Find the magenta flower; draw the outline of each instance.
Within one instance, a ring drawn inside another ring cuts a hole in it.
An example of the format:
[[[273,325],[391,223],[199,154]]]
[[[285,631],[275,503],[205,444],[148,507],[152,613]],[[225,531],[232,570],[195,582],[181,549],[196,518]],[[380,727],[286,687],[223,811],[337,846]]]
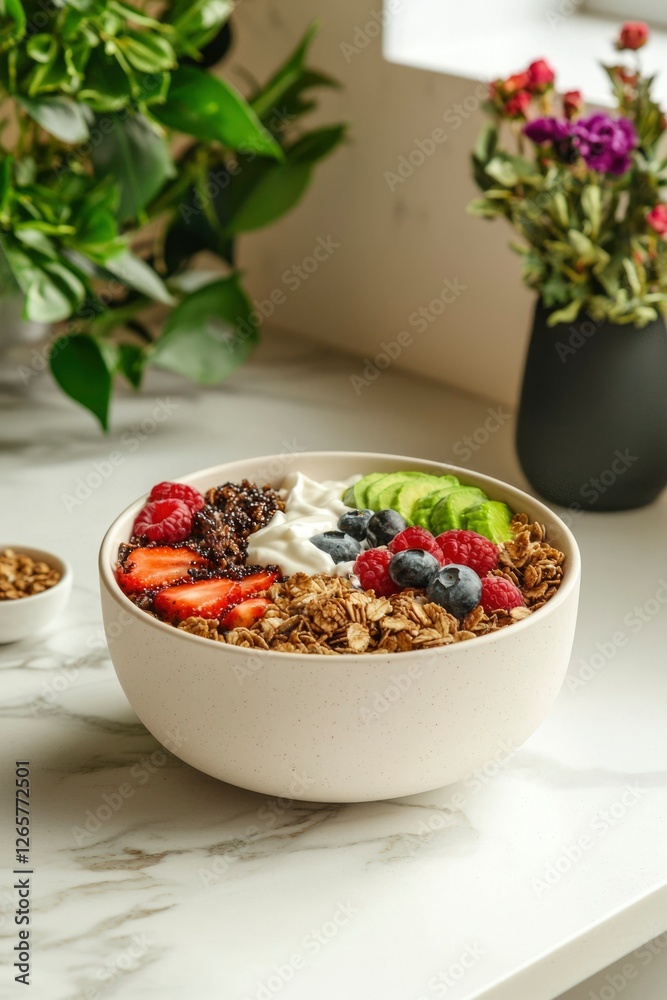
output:
[[[612,118],[605,113],[597,113],[579,120],[572,125],[572,143],[591,169],[601,172],[619,176],[625,173],[631,166],[630,152],[637,146],[637,135],[633,123],[625,117]]]
[[[630,153],[637,146],[637,136],[633,123],[625,117],[612,118],[604,113],[597,113],[574,122],[553,118],[539,118],[527,123],[522,131],[536,144],[550,143],[554,145],[556,154],[565,161],[581,156],[590,169],[619,176],[625,173],[631,165]]]
[[[549,142],[558,143],[571,137],[571,126],[569,122],[550,117],[543,117],[534,119],[526,124],[523,129],[524,134],[530,139],[537,144],[543,144]]]

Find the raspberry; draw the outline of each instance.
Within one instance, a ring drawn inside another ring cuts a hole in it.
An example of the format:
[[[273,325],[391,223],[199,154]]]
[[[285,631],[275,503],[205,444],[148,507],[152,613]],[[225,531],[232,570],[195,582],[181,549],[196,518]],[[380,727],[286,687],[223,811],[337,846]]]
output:
[[[494,576],[488,576],[482,580],[482,588],[481,603],[485,613],[490,614],[499,610],[508,611],[516,607],[524,606],[525,603],[521,592],[513,583],[504,577]]]
[[[186,504],[193,514],[203,508],[205,504],[205,500],[201,493],[186,484],[173,482],[161,482],[153,487],[148,498],[150,502],[168,499],[176,499],[181,501]]]
[[[485,537],[473,531],[467,530],[449,530],[437,536],[436,540],[444,556],[445,565],[452,563],[466,565],[475,571],[483,579],[489,571],[497,566],[498,558],[498,550],[495,544]]]
[[[190,535],[192,527],[192,511],[184,501],[177,499],[162,499],[147,503],[136,518],[133,529],[133,534],[146,537],[149,541],[172,542],[182,541]]]
[[[411,548],[424,550],[435,556],[442,565],[444,559],[442,550],[431,532],[420,526],[409,527],[397,534],[389,543],[388,547],[391,553],[396,553]]]
[[[372,589],[377,596],[387,597],[399,592],[400,588],[392,580],[389,574],[389,566],[393,554],[386,548],[373,548],[361,552],[354,563],[354,572],[359,578],[361,585],[364,590]]]

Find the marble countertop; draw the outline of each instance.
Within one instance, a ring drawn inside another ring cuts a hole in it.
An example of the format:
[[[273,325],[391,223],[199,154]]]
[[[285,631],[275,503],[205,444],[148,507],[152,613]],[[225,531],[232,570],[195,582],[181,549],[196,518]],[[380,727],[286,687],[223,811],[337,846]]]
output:
[[[648,510],[614,515],[568,515],[585,561],[580,619],[569,678],[549,719],[518,752],[467,783],[402,800],[342,806],[275,801],[218,782],[189,768],[160,747],[134,716],[116,680],[102,636],[95,556],[103,531],[119,510],[156,481],[245,455],[324,448],[384,450],[455,462],[524,485],[513,454],[511,414],[502,407],[390,369],[358,390],[364,364],[302,341],[273,336],[248,366],[217,391],[199,392],[182,382],[166,381],[144,396],[125,396],[115,403],[112,434],[105,438],[40,376],[25,394],[0,388],[2,542],[41,546],[65,555],[74,566],[75,590],[64,618],[50,634],[0,648],[4,825],[10,821],[15,759],[32,762],[32,997],[42,1000],[179,1000],[188,995],[201,1000],[361,1000],[370,997],[386,1000],[548,1000],[667,929],[667,744],[666,736],[667,496]],[[1,959],[6,963],[16,941],[16,894],[9,877],[0,896]],[[3,827],[4,862],[13,865],[13,831]],[[464,794],[463,807],[448,804],[455,790]],[[21,995],[12,981],[3,996]]]

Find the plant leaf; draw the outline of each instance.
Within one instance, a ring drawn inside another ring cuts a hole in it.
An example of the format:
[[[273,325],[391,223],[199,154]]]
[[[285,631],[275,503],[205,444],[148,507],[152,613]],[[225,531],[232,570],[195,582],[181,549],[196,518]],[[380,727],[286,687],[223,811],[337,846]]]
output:
[[[101,46],[92,51],[87,63],[84,81],[78,96],[95,111],[107,112],[121,109],[127,106],[131,100],[130,82],[117,60],[103,51]]]
[[[243,292],[236,277],[232,276],[209,284],[188,295],[172,312],[166,322],[161,336],[155,344],[150,359],[152,364],[181,374],[203,384],[216,384],[222,381],[247,359],[258,342],[258,331],[251,304]]]
[[[146,352],[144,348],[137,344],[124,342],[117,345],[117,369],[135,389],[141,386],[147,358]]]
[[[487,163],[493,156],[497,146],[498,136],[498,130],[496,126],[490,123],[486,123],[482,128],[479,134],[475,145],[473,154],[474,158],[483,165]]]
[[[173,48],[165,38],[155,33],[128,30],[124,35],[117,38],[116,43],[132,67],[141,72],[150,73],[172,69],[176,64],[176,58]]]
[[[0,0],[0,48],[3,49],[16,42],[24,36],[26,29],[26,18],[22,3],[18,0]]]
[[[474,216],[485,218],[495,218],[502,214],[503,210],[501,205],[495,202],[482,197],[471,199],[466,208],[467,213]]]
[[[172,79],[165,103],[152,108],[152,112],[161,123],[173,129],[206,141],[218,141],[232,149],[282,159],[284,155],[278,143],[264,127],[254,111],[239,93],[227,83],[195,67],[185,65],[178,68],[172,75]]]
[[[159,275],[147,264],[128,250],[122,252],[104,261],[104,267],[113,274],[118,277],[126,284],[155,300],[168,305],[173,305],[175,301]]]
[[[498,156],[494,156],[485,166],[486,173],[497,182],[507,187],[513,187],[518,183],[519,177],[514,167],[508,160]]]
[[[111,177],[117,182],[120,192],[118,215],[120,220],[137,219],[146,205],[162,188],[166,180],[173,176],[175,172],[167,144],[143,116],[122,117],[118,115],[107,115],[101,141],[93,147],[92,158],[98,177]],[[110,119],[113,127],[107,127]]]
[[[51,323],[67,319],[73,312],[74,304],[64,289],[26,253],[5,243],[4,253],[14,277],[25,298],[24,313],[25,318],[36,322]]]
[[[313,163],[329,155],[344,140],[348,127],[344,124],[336,124],[317,129],[311,130],[290,146],[287,152],[288,161],[293,164],[302,162]]]
[[[176,0],[167,11],[165,16],[175,29],[176,33],[177,44],[182,44],[183,40],[196,49],[201,50],[216,36],[228,19],[233,9],[232,0]]]
[[[573,299],[568,305],[561,309],[553,312],[549,315],[547,322],[549,326],[554,326],[560,323],[572,322],[578,315],[584,302],[580,299]]]
[[[49,360],[51,370],[57,382],[70,397],[90,411],[99,421],[105,431],[108,426],[108,415],[112,384],[112,373],[109,368],[103,352],[96,340],[84,334],[73,334],[58,338],[52,346]]]
[[[88,123],[91,116],[86,107],[65,96],[54,96],[37,99],[32,99],[25,97],[17,97],[18,102],[28,115],[36,121],[47,132],[64,142],[72,144],[82,142],[88,139],[89,135]]]
[[[305,57],[318,29],[318,24],[314,23],[309,27],[293,52],[260,91],[253,96],[250,102],[254,110],[260,118],[264,118],[268,113],[272,112],[298,81],[303,71]]]
[[[243,201],[227,227],[229,232],[236,233],[249,231],[264,227],[294,207],[304,194],[311,180],[313,165],[307,162],[293,164],[289,163],[272,165],[265,173]]]
[[[590,235],[593,240],[597,238],[599,234],[601,222],[601,192],[600,187],[596,184],[588,184],[583,187],[581,194],[581,200],[582,208],[591,225]]]

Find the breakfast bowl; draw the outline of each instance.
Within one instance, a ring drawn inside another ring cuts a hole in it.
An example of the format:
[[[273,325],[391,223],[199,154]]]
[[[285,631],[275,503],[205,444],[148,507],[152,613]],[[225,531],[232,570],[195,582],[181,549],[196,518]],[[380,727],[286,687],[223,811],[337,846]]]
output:
[[[0,553],[12,552],[19,557],[26,557],[41,566],[46,566],[60,575],[57,582],[35,593],[15,599],[0,599],[0,644],[14,642],[41,633],[54,623],[64,610],[70,596],[72,585],[72,570],[67,562],[54,554],[44,550],[13,544],[0,544]],[[1,572],[0,579],[9,585],[10,577]]]
[[[350,653],[338,656],[287,652],[229,645],[178,629],[140,609],[123,593],[115,577],[119,545],[128,541],[145,496],[126,509],[111,525],[102,543],[99,560],[104,625],[115,670],[131,706],[152,735],[185,762],[218,779],[268,795],[312,801],[366,801],[410,795],[453,783],[521,745],[546,717],[561,688],[569,662],[577,614],[581,558],[574,538],[564,523],[545,505],[518,489],[490,477],[434,462],[400,456],[346,452],[313,452],[298,455],[298,470],[316,480],[343,480],[375,470],[389,473],[404,467],[439,476],[451,474],[545,526],[549,543],[564,553],[564,573],[559,589],[540,609],[509,626],[468,641],[405,652]],[[178,480],[202,491],[226,482],[257,481],[279,488],[288,469],[283,456],[264,456],[215,466]]]

